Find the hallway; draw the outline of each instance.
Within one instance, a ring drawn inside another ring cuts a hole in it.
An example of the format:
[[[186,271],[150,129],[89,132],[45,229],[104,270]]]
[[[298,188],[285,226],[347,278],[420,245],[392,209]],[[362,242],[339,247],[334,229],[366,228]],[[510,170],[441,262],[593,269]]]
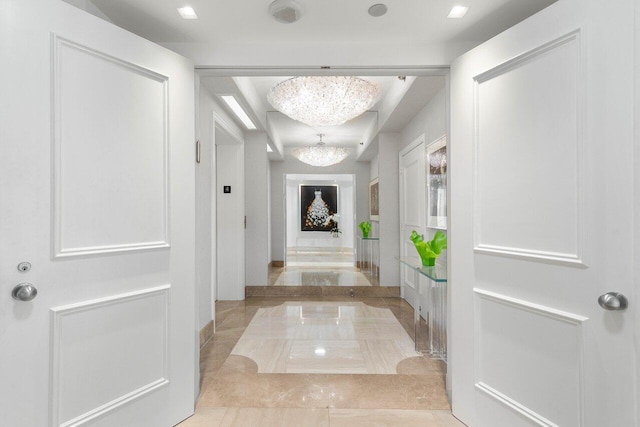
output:
[[[183,427],[212,426],[370,426],[423,426],[444,427],[463,426],[451,415],[444,382],[445,364],[415,354],[410,336],[413,329],[413,309],[401,298],[268,298],[250,297],[243,301],[216,302],[216,333],[201,351],[201,391],[194,416],[179,425]]]

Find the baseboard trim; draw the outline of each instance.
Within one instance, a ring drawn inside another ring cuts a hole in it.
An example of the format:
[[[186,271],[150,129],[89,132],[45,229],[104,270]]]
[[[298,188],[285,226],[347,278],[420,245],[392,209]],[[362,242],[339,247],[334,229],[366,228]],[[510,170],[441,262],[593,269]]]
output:
[[[202,349],[207,342],[213,337],[214,333],[214,322],[215,321],[211,320],[200,330],[199,337],[199,341],[200,349]]]

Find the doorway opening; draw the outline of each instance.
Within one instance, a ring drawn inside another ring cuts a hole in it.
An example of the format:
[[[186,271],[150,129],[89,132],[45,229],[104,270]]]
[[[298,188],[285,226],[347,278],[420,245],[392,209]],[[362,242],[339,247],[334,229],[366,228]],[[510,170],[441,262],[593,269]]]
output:
[[[246,236],[248,248],[256,242],[266,242],[267,250],[252,248],[245,269],[246,278],[245,295],[274,295],[275,289],[258,289],[277,285],[301,285],[305,282],[315,285],[339,286],[339,274],[307,275],[288,278],[282,275],[285,269],[318,268],[348,269],[359,273],[363,276],[362,285],[386,287],[385,296],[404,296],[413,307],[415,290],[402,291],[401,269],[399,264],[400,248],[409,237],[400,232],[400,183],[398,157],[400,151],[422,134],[427,145],[447,133],[447,69],[361,69],[357,70],[267,69],[198,69],[201,85],[233,120],[233,112],[224,108],[223,97],[233,96],[265,137],[253,135],[245,146],[246,153],[255,150],[265,151],[259,155],[245,155],[245,160],[251,157],[245,176],[247,183],[246,200],[252,200],[268,193],[268,205],[259,209],[252,208],[246,212],[246,221],[254,230]],[[375,83],[380,89],[381,96],[374,106],[360,116],[340,126],[310,126],[294,120],[272,107],[267,100],[269,90],[282,82],[295,76],[328,76],[332,75],[357,76]],[[343,212],[344,202],[333,214],[339,215],[339,223],[330,222],[324,230],[304,228],[302,222],[303,209],[300,198],[301,185],[315,198],[315,186],[338,186],[336,198],[344,199],[347,189],[344,183],[335,183],[335,176],[351,176],[353,210],[347,213]],[[295,148],[317,144],[318,133],[324,135],[324,141],[329,145],[350,149],[350,154],[343,162],[329,167],[314,167],[302,163],[292,156]],[[365,222],[370,224],[370,238],[365,240],[358,225]],[[353,280],[346,283],[357,286],[362,283]],[[375,210],[371,204],[372,199],[378,201]],[[247,131],[240,122],[235,122],[240,129]],[[267,163],[265,174],[261,163]],[[414,196],[425,201],[425,195]]]
[[[357,178],[355,174],[285,174],[285,216],[281,219],[284,226],[286,247],[284,268],[273,267],[270,273],[270,286],[340,286],[347,287],[373,285],[356,266],[357,257],[355,223],[358,209],[356,197],[357,189]]]
[[[356,177],[352,174],[285,174],[286,193],[285,198],[286,207],[284,220],[285,224],[286,242],[285,267],[355,267],[355,253],[354,242],[355,238],[354,221],[356,209],[355,193],[356,189]]]
[[[402,75],[408,70],[332,70],[320,73],[316,70],[270,70],[261,75],[255,70],[199,70],[201,85],[215,99],[232,94],[260,130],[245,132],[245,158],[246,200],[253,202],[268,194],[264,209],[246,209],[248,227],[260,222],[253,232],[247,231],[246,296],[285,298],[350,298],[380,298],[380,304],[394,303],[403,308],[394,313],[412,340],[417,341],[416,325],[427,325],[429,308],[425,293],[420,291],[422,279],[414,280],[412,289],[404,289],[399,258],[404,254],[418,259],[418,252],[401,253],[400,249],[409,239],[409,234],[401,230],[401,192],[400,153],[419,137],[423,138],[422,151],[448,132],[447,70],[413,70],[414,75]],[[356,75],[380,83],[383,95],[375,106],[344,128],[339,126],[317,129],[291,119],[268,104],[266,93],[281,81],[302,74]],[[316,144],[319,132],[327,144],[351,149],[351,153],[343,162],[329,167],[316,167],[303,164],[292,155],[296,148]],[[416,203],[429,199],[427,194],[416,195],[413,188],[427,189],[428,172],[423,161],[411,178],[422,185],[406,186],[406,195]],[[313,209],[320,209],[324,221],[307,223],[306,218]],[[424,216],[419,222],[426,228],[428,207],[424,206],[411,216]],[[269,249],[261,251],[250,245],[265,238]],[[370,223],[369,239],[365,241],[359,223]],[[248,277],[260,277],[264,267],[264,284]],[[439,306],[443,319],[447,309]],[[426,237],[431,233],[424,229],[421,233]],[[226,245],[226,240],[218,236],[218,241]],[[232,111],[224,110],[232,118]]]

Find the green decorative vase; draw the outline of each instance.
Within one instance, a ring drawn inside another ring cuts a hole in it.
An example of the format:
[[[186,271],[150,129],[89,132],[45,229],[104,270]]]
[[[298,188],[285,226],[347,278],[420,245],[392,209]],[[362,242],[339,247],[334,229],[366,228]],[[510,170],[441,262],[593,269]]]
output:
[[[447,237],[443,232],[439,230],[435,232],[432,240],[427,242],[424,241],[422,236],[418,234],[414,229],[411,234],[410,239],[414,244],[419,255],[423,266],[428,267],[435,266],[435,260],[447,246]]]
[[[367,221],[362,221],[358,226],[361,230],[364,239],[368,238],[369,234],[371,230],[371,224]]]
[[[422,264],[424,266],[435,266],[435,262],[436,258],[421,258]]]

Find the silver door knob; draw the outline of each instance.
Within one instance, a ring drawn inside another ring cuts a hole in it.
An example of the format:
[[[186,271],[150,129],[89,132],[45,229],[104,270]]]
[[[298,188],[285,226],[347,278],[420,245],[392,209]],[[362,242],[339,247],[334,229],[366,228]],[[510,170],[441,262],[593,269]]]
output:
[[[626,297],[622,294],[617,292],[609,292],[602,295],[598,298],[598,302],[600,306],[606,310],[617,311],[623,310],[627,309],[628,305],[628,301]]]
[[[12,296],[15,300],[27,302],[33,300],[37,295],[37,289],[32,284],[28,283],[20,283],[13,288],[12,292]]]

